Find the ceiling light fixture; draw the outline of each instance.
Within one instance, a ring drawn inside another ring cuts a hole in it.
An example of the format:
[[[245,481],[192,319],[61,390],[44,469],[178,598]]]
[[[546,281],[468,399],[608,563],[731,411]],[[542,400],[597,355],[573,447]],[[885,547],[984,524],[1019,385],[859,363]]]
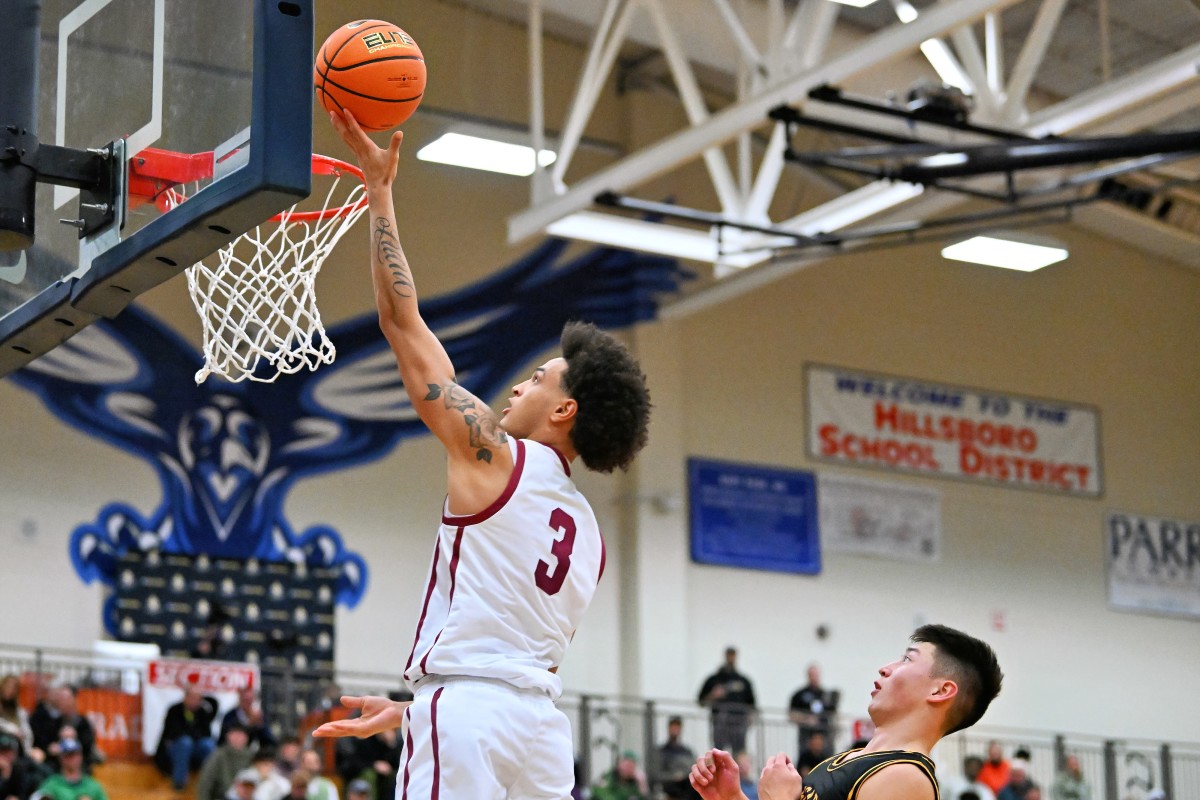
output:
[[[712,232],[652,222],[592,211],[581,211],[562,218],[549,225],[546,230],[550,235],[679,258],[743,268],[767,260],[771,251],[756,251],[722,254],[717,240]]]
[[[530,176],[535,170],[533,147],[510,143],[482,137],[453,132],[448,132],[422,148],[416,153],[419,160],[489,171],[518,176]],[[553,163],[557,154],[550,150],[541,150],[537,161],[543,167]]]
[[[1066,259],[1069,254],[1065,247],[1017,240],[1012,238],[979,235],[942,249],[943,258],[1027,272],[1031,272]]]

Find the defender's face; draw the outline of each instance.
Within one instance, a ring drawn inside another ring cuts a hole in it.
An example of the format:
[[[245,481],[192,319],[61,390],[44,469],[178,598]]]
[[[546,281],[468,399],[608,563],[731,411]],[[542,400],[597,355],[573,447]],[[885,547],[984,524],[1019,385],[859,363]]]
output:
[[[899,659],[879,669],[880,678],[874,685],[868,710],[872,718],[876,719],[878,714],[889,716],[918,707],[936,687],[937,683],[932,677],[934,656],[933,645],[924,642],[909,647]]]
[[[525,439],[541,426],[567,396],[562,388],[561,379],[567,368],[566,360],[560,357],[551,360],[534,370],[529,378],[513,387],[508,407],[502,411],[501,428],[511,435]]]

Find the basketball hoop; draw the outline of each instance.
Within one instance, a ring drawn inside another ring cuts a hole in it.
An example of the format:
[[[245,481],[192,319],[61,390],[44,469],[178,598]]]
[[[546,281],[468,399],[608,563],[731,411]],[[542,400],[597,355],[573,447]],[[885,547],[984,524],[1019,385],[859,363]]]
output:
[[[280,376],[334,362],[336,349],[326,335],[316,303],[315,282],[323,262],[340,239],[368,208],[362,172],[355,166],[333,158],[313,154],[312,174],[328,185],[321,208],[301,209],[304,200],[252,229],[186,271],[189,291],[202,323],[205,365],[194,376],[198,385],[212,373],[234,383],[245,379],[271,383]],[[153,201],[162,210],[186,201],[189,191],[180,187],[212,177],[212,153],[186,155],[148,149],[131,161],[130,200]]]

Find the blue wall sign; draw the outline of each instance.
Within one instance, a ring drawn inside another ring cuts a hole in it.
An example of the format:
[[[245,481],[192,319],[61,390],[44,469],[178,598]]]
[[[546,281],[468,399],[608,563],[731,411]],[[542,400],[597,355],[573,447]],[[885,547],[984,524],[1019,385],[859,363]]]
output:
[[[821,569],[815,476],[807,472],[689,458],[689,511],[692,560],[699,563],[818,575]]]

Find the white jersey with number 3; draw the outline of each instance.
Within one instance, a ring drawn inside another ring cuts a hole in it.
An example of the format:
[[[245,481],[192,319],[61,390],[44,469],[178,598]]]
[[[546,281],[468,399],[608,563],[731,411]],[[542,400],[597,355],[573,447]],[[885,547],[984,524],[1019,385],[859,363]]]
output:
[[[540,690],[556,699],[561,693],[561,680],[549,670],[560,665],[571,638],[593,596],[604,567],[604,545],[591,507],[570,478],[569,463],[557,450],[533,441],[509,438],[515,468],[503,493],[490,507],[475,515],[453,516],[445,506],[412,650],[403,674],[411,689],[425,676],[470,676],[502,680],[518,688]]]

